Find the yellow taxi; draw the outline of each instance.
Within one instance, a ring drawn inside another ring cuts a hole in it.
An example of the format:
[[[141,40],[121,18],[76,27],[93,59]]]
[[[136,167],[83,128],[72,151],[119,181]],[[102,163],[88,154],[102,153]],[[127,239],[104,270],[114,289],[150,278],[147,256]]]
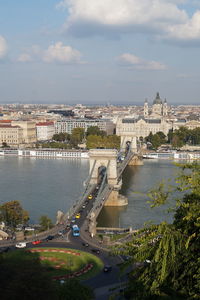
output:
[[[80,213],[76,214],[75,218],[78,219],[80,218]]]
[[[88,200],[91,200],[93,197],[91,194],[88,196]]]

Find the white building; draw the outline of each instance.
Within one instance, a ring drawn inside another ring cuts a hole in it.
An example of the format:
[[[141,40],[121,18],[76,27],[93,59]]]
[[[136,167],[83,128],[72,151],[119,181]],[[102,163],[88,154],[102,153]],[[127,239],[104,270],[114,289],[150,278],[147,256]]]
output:
[[[108,135],[112,135],[114,131],[115,127],[115,126],[112,121],[111,121],[107,119],[85,119],[87,118],[82,119],[64,118],[66,119],[59,120],[56,122],[55,127],[55,133],[62,133],[60,132],[71,134],[73,129],[76,128],[84,128],[86,133],[88,128],[92,126],[96,126],[99,127],[100,130],[105,131]]]
[[[152,106],[149,106],[148,102],[149,101],[145,100],[144,107],[144,117],[147,118],[155,118],[166,117],[168,116],[169,108],[167,104],[167,102],[165,98],[164,102],[160,97],[159,93],[157,93]]]
[[[36,130],[37,140],[39,141],[43,141],[52,139],[52,138],[55,133],[55,129],[54,122],[40,122],[36,124]]]

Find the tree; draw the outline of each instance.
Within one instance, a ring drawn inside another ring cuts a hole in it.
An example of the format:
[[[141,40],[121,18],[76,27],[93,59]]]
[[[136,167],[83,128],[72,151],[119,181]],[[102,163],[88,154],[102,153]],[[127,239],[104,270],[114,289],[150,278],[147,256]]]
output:
[[[72,133],[70,137],[70,143],[76,147],[77,147],[78,144],[81,143],[84,137],[85,132],[84,129],[85,128],[74,128],[72,131]]]
[[[14,228],[19,224],[25,224],[28,222],[29,218],[29,213],[25,210],[22,207],[20,203],[20,202],[15,200],[15,201],[6,202],[0,206],[0,217],[1,221],[4,221],[7,225],[12,227]]]
[[[88,287],[82,285],[78,280],[74,279],[69,279],[71,280],[68,280],[63,284],[59,287],[58,294],[58,296],[59,300],[69,300],[67,299],[74,300],[80,299],[83,300],[90,300],[94,299],[94,296],[92,290]]]
[[[62,142],[71,140],[70,139],[70,135],[67,133],[60,133],[58,134],[54,134],[52,139],[55,141]]]
[[[200,258],[199,254],[200,244],[200,165],[195,163],[191,164],[179,165],[181,169],[181,173],[176,180],[177,185],[173,187],[167,188],[162,182],[159,187],[149,192],[150,201],[153,207],[160,205],[166,202],[174,193],[181,192],[176,201],[176,206],[173,224],[164,223],[144,227],[135,234],[132,241],[123,246],[123,252],[119,247],[114,250],[118,253],[123,253],[130,255],[132,262],[140,262],[140,267],[134,269],[131,275],[128,292],[131,299],[199,299],[200,291]]]
[[[0,256],[0,290],[1,300],[30,299],[30,300],[41,299],[52,299],[50,300],[58,299],[56,295],[56,290],[51,278],[49,274],[45,268],[41,265],[40,260],[38,254],[34,253],[30,253],[26,251],[13,251]]]
[[[105,136],[90,135],[87,137],[87,141],[86,145],[88,149],[102,148],[111,149],[119,149],[120,147],[120,137],[115,135]]]
[[[90,126],[87,130],[86,136],[87,134],[87,136],[91,135],[104,136],[106,135],[106,132],[105,131],[101,131],[98,126]]]
[[[39,222],[39,223],[41,227],[41,231],[49,230],[49,229],[53,227],[53,225],[51,219],[47,216],[44,215],[40,217]]]

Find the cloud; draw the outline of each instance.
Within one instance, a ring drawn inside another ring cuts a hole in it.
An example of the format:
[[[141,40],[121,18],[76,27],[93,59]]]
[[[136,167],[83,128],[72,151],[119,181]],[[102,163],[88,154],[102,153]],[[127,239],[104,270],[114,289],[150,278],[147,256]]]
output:
[[[4,37],[0,35],[0,60],[4,59],[6,57],[8,50],[7,43]]]
[[[112,29],[121,26],[125,31],[131,26],[137,26],[137,29],[151,26],[154,30],[156,25],[162,24],[163,26],[171,22],[175,23],[184,22],[187,18],[187,14],[182,10],[181,10],[174,4],[169,1],[157,0],[91,0],[64,0],[59,3],[59,7],[64,7],[68,9],[69,16],[64,27],[67,29],[72,29],[77,26],[81,26],[81,24],[88,24],[92,23],[97,25],[110,27]]]
[[[200,43],[200,11],[196,11],[192,17],[192,18],[187,21],[187,22],[183,24],[173,25],[168,27],[168,32],[166,37],[164,38],[169,39],[171,39],[179,41],[198,41],[198,39]]]
[[[118,62],[119,60],[120,64],[133,67],[136,69],[141,70],[166,70],[167,68],[167,66],[157,61],[147,61],[133,54],[127,53],[125,53],[118,57]]]
[[[35,45],[28,49],[19,56],[17,60],[20,62],[24,62],[24,63],[36,61],[42,61],[46,63],[52,63],[67,64],[78,63],[82,63],[84,62],[80,60],[82,55],[79,51],[71,47],[72,46],[65,45],[64,46],[62,42],[58,42],[56,43],[51,45],[45,50],[41,49],[38,45]]]
[[[44,52],[43,59],[44,61],[49,63],[54,62],[67,64],[72,63],[80,63],[81,61],[81,54],[78,50],[71,48],[73,47],[63,45],[63,43],[61,42],[57,42],[56,44],[49,46],[47,50],[45,51]]]
[[[104,0],[62,0],[57,6],[57,8],[66,9],[68,14],[66,21],[63,27],[64,32],[68,32],[72,34],[80,36],[89,35],[113,35],[127,33],[146,33],[151,34],[156,38],[167,40],[178,40],[176,41],[184,40],[189,42],[192,40],[200,40],[200,13],[197,9],[191,18],[184,9],[179,7],[184,7],[184,4],[191,3],[186,0]],[[192,2],[196,4],[195,0]]]

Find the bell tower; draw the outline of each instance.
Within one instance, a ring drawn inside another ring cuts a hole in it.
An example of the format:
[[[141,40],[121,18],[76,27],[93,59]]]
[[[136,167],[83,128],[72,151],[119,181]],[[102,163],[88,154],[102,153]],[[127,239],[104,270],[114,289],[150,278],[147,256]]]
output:
[[[144,116],[145,118],[149,116],[149,110],[148,103],[147,99],[145,99],[144,106]]]

